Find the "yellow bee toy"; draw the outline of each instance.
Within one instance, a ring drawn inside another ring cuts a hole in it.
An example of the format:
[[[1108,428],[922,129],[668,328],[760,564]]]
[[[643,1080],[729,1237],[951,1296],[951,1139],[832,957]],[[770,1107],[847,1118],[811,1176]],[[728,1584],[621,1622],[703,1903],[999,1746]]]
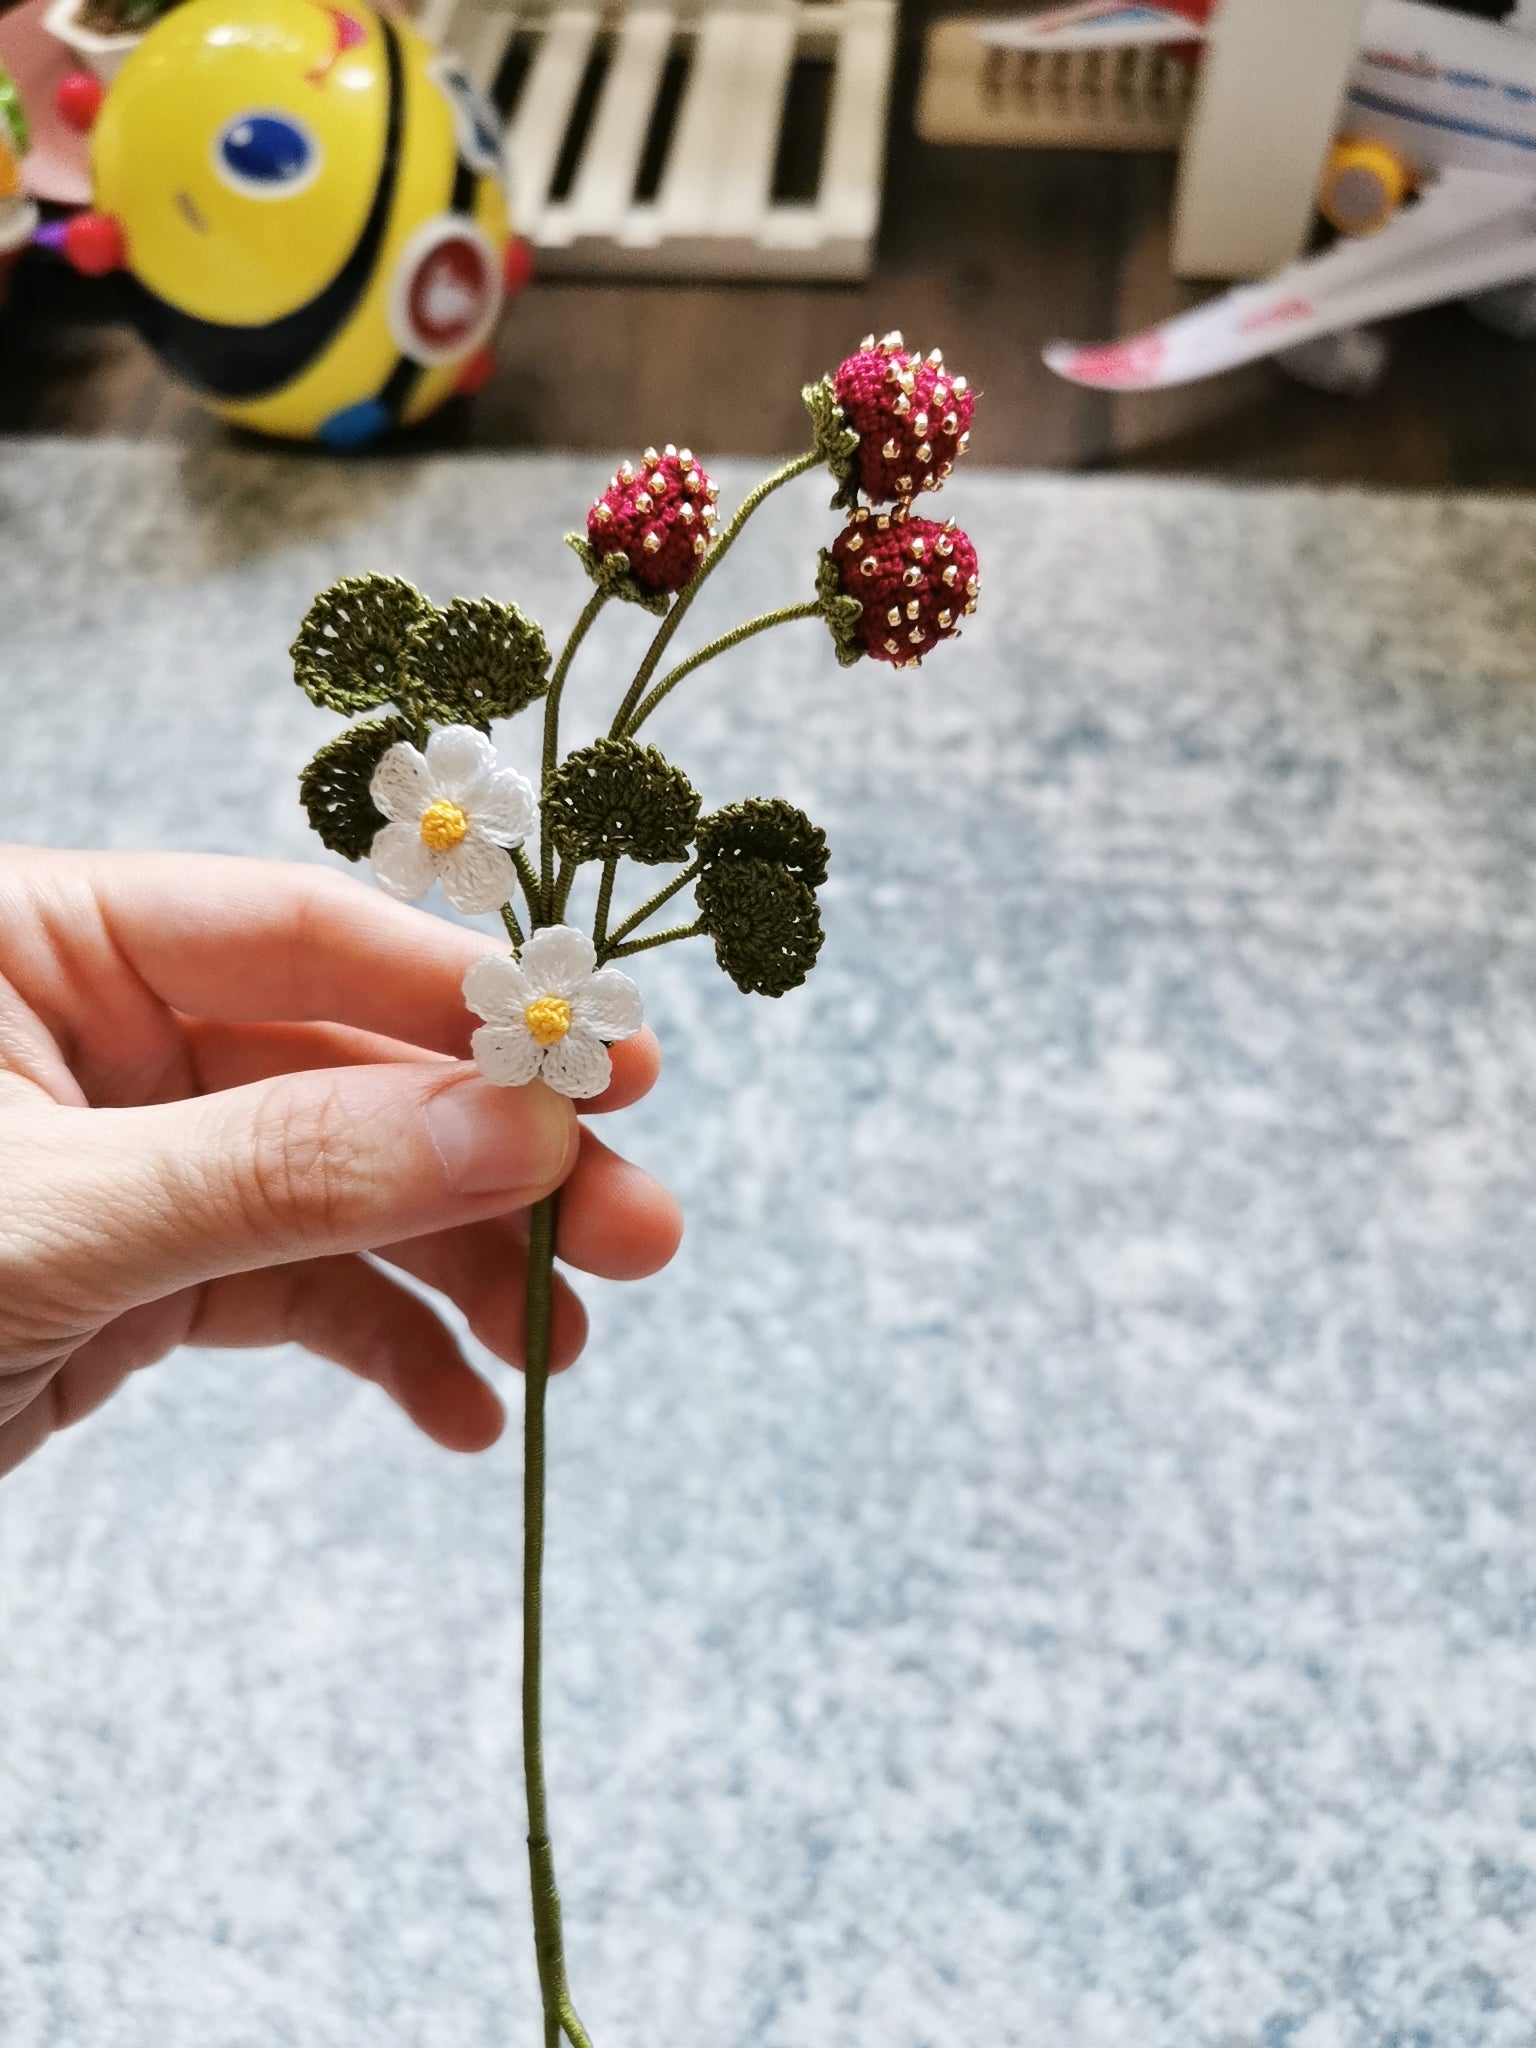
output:
[[[223,417],[261,432],[353,447],[428,414],[456,389],[475,389],[489,371],[488,339],[522,256],[509,234],[500,121],[455,62],[361,0],[187,0],[145,34],[105,93],[91,123],[94,210],[75,218],[61,237],[65,256],[87,273],[122,270],[130,315],[149,345]]]

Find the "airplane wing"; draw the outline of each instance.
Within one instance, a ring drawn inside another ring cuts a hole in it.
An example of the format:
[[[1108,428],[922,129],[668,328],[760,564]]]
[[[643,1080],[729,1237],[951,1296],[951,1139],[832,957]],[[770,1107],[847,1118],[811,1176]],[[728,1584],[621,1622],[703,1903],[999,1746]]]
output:
[[[1106,390],[1158,389],[1191,382],[1273,354],[1318,336],[1536,276],[1536,188],[1505,175],[1457,170],[1444,173],[1375,236],[1340,240],[1318,256],[1302,259],[1261,284],[1243,286],[1125,340],[1096,346],[1054,342],[1043,351],[1046,365],[1071,382]]]
[[[1014,18],[987,19],[974,25],[975,39],[989,46],[1008,49],[1061,51],[1195,42],[1205,36],[1205,9],[1200,0],[1182,0],[1182,4],[1132,4],[1132,0],[1080,0],[1076,3]]]

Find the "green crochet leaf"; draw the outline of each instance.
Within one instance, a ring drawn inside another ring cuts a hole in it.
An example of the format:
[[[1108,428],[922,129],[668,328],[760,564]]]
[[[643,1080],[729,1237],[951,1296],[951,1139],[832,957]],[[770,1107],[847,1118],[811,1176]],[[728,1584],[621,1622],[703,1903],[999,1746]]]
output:
[[[851,509],[858,503],[858,488],[855,458],[859,445],[859,434],[849,424],[836,397],[833,379],[829,375],[802,388],[802,396],[813,421],[815,449],[830,469],[838,486],[830,502],[834,508]]]
[[[837,662],[846,667],[856,664],[867,652],[861,636],[863,609],[861,601],[845,593],[837,563],[829,551],[824,549],[819,552],[816,587],[822,615],[831,631]]]
[[[695,836],[700,867],[707,869],[725,860],[747,858],[771,862],[786,869],[814,891],[826,881],[828,870],[828,849],[825,835],[802,810],[781,799],[753,799],[723,808],[700,819]]]
[[[412,585],[397,578],[373,574],[338,581],[314,598],[291,649],[296,683],[321,707],[349,714],[373,708],[398,698],[405,687],[401,666],[411,627],[433,608]]]
[[[390,745],[413,738],[413,724],[400,716],[350,726],[321,748],[300,774],[300,796],[311,825],[327,848],[355,862],[366,854],[386,821],[371,800],[370,783],[380,760]]]
[[[554,845],[564,859],[579,862],[626,857],[647,865],[686,861],[699,813],[700,798],[683,771],[666,761],[656,748],[628,739],[604,738],[569,755],[545,790],[541,815]]]
[[[600,555],[583,534],[573,532],[565,536],[566,543],[578,556],[592,581],[601,588],[607,588],[613,596],[636,603],[657,616],[665,615],[672,601],[669,593],[648,591],[636,578],[626,556],[619,549]]]
[[[550,653],[541,629],[515,606],[484,599],[455,598],[443,609],[428,608],[410,625],[403,654],[411,709],[438,723],[467,723],[484,729],[491,720],[509,718],[542,695],[548,689]]]
[[[700,873],[695,892],[701,922],[714,940],[717,962],[743,992],[778,997],[803,983],[814,965],[824,938],[814,891],[784,867],[765,859],[741,858],[722,861]]]

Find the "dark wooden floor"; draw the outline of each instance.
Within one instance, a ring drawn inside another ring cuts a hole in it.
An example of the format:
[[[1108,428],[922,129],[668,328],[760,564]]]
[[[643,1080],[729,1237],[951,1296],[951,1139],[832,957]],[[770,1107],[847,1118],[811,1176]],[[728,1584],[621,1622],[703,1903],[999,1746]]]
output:
[[[1363,401],[1334,399],[1300,389],[1265,365],[1177,393],[1115,398],[1073,390],[1043,371],[1038,350],[1049,337],[1100,338],[1156,320],[1195,296],[1167,275],[1166,234],[1174,165],[1166,158],[925,147],[911,133],[919,38],[915,20],[906,38],[893,120],[887,200],[875,276],[856,288],[537,284],[503,325],[496,378],[473,402],[457,402],[415,438],[417,445],[621,450],[668,438],[714,452],[772,453],[804,442],[798,386],[832,364],[867,331],[901,327],[910,343],[939,344],[984,394],[973,458],[989,465],[1369,482],[1388,485],[1525,487],[1536,484],[1536,349],[1489,333],[1453,306],[1394,323],[1395,360],[1381,389]],[[99,434],[189,439],[223,436],[125,330],[101,323],[102,291],[31,259],[0,322],[0,433]]]

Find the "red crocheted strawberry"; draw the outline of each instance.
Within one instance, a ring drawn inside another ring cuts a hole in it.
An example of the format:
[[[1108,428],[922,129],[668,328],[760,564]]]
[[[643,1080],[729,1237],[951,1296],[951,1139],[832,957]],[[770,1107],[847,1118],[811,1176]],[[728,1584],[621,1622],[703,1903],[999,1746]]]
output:
[[[857,446],[844,452],[828,448],[829,459],[843,486],[838,502],[852,506],[860,489],[872,504],[910,503],[922,491],[939,488],[968,444],[975,399],[965,377],[952,375],[944,366],[941,350],[933,350],[926,359],[903,347],[901,335],[893,331],[876,344],[872,336],[836,369],[830,389],[843,422],[857,435]]]
[[[976,552],[968,536],[950,520],[942,523],[914,516],[904,506],[888,513],[860,507],[828,550],[822,552],[818,591],[840,660],[845,666],[866,654],[901,668],[914,666],[941,641],[957,633],[960,619],[974,612],[979,586]]]
[[[714,538],[717,490],[686,448],[680,451],[670,443],[662,453],[648,447],[637,472],[627,461],[588,514],[587,539],[598,558],[623,554],[637,582],[649,593],[675,593],[691,580]]]

